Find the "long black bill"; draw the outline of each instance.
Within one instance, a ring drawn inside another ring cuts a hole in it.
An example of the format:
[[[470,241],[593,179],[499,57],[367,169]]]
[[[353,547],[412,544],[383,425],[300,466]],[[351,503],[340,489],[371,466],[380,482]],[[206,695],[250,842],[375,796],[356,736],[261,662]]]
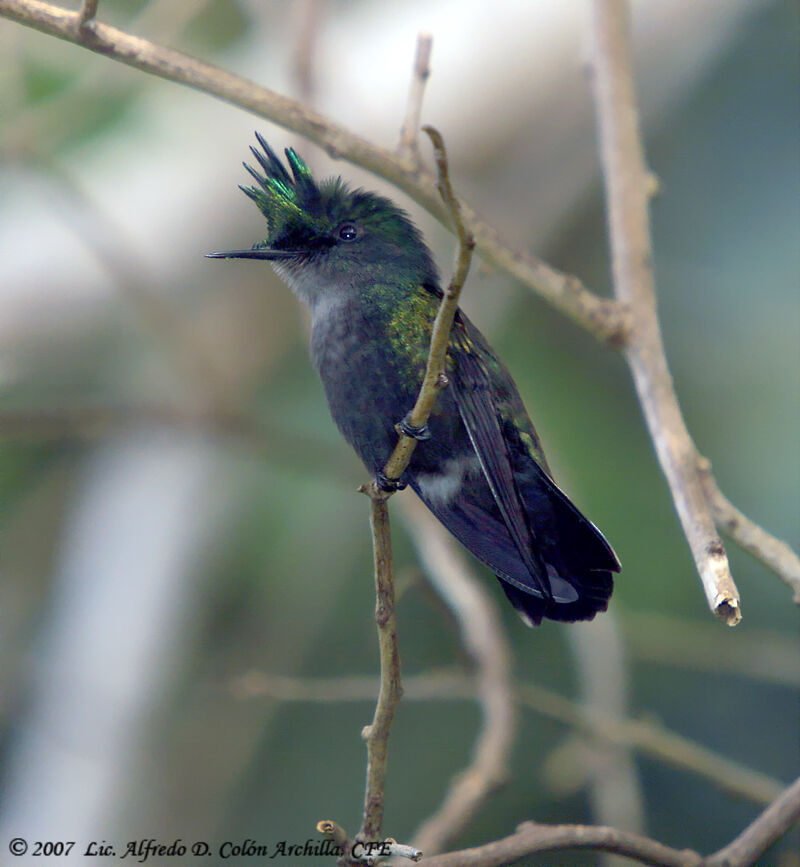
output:
[[[297,254],[292,251],[271,249],[267,248],[251,248],[253,249],[240,250],[218,251],[205,254],[206,258],[240,258],[251,259],[274,260],[294,258]]]

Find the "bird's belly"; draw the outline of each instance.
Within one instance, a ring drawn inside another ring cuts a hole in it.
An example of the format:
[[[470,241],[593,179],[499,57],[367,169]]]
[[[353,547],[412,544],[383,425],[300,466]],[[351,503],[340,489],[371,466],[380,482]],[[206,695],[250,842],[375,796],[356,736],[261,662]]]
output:
[[[385,464],[397,439],[395,426],[413,406],[419,384],[401,373],[395,359],[388,356],[385,343],[369,333],[369,323],[356,319],[315,324],[312,333],[312,357],[320,375],[333,419],[344,436],[371,472],[375,473]]]

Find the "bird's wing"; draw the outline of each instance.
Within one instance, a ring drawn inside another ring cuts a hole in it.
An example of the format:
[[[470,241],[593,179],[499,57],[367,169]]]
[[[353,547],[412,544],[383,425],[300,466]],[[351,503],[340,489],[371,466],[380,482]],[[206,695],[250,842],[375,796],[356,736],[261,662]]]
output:
[[[534,537],[515,480],[507,443],[501,427],[501,418],[493,395],[492,382],[478,347],[474,345],[462,323],[457,320],[452,333],[449,353],[452,366],[450,373],[450,389],[482,470],[509,534],[537,590],[547,598],[553,597],[545,565],[537,554]]]

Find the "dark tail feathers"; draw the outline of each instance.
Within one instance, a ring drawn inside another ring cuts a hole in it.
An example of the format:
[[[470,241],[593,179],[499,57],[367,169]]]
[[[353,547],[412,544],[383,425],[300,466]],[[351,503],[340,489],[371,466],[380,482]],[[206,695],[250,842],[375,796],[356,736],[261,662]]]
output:
[[[606,610],[613,588],[613,573],[621,571],[620,563],[613,550],[600,532],[575,506],[544,472],[540,471],[536,492],[539,498],[545,490],[550,509],[535,508],[528,513],[531,517],[547,515],[546,524],[536,535],[545,542],[540,553],[547,566],[555,570],[559,576],[574,588],[579,597],[573,601],[560,603],[529,594],[501,579],[503,590],[522,618],[529,625],[538,625],[543,618],[567,622],[592,619],[598,612]]]

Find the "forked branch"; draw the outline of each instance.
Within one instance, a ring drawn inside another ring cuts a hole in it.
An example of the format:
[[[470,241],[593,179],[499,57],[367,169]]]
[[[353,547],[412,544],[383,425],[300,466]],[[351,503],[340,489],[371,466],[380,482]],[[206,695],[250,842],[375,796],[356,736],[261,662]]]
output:
[[[624,350],[654,445],[694,558],[711,610],[728,625],[736,625],[741,619],[740,601],[699,470],[697,451],[684,422],[675,393],[663,345],[657,312],[648,209],[648,176],[640,134],[633,73],[629,20],[625,0],[594,0],[595,65],[595,99],[605,186],[615,292],[632,314],[632,327]]]

